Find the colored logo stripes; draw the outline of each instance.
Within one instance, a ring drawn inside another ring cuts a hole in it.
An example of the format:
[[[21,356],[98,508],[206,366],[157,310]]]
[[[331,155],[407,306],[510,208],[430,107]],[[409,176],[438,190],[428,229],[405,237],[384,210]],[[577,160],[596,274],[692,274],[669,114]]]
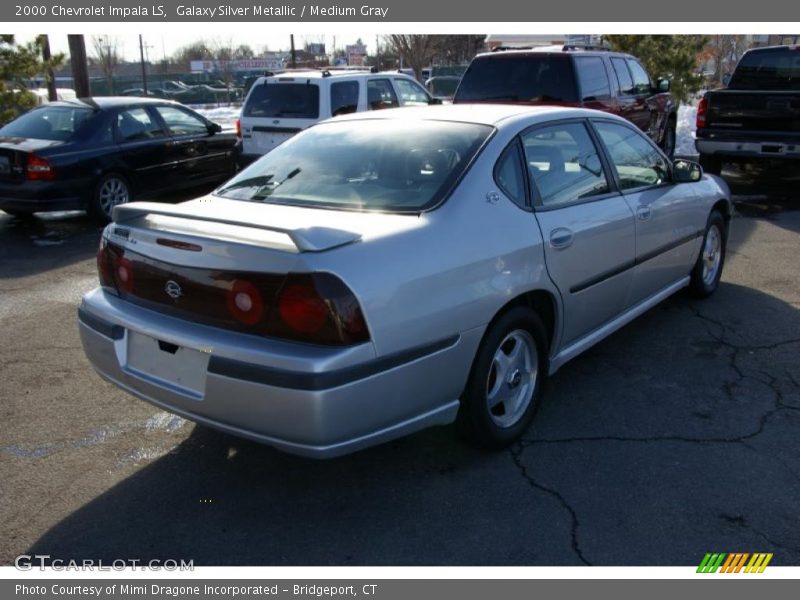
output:
[[[773,553],[706,553],[697,570],[698,573],[715,573],[719,570],[720,573],[739,573],[740,571],[746,573],[763,573],[773,556]]]

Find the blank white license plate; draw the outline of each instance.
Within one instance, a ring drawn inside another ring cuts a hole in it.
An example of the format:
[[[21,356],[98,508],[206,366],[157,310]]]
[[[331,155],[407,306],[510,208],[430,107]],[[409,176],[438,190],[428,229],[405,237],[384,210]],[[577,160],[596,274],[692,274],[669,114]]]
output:
[[[272,149],[279,145],[292,136],[292,134],[286,133],[272,133],[256,132],[254,136],[256,144],[260,150],[267,151]]]
[[[175,346],[129,330],[128,335],[127,369],[140,377],[169,388],[177,388],[181,392],[186,392],[195,397],[202,398],[205,388],[206,373],[210,355],[190,348]]]

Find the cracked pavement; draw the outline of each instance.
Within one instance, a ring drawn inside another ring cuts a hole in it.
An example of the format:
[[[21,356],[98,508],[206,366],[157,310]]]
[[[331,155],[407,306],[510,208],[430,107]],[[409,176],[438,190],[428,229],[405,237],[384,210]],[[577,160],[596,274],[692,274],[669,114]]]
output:
[[[17,554],[37,552],[59,558],[185,558],[198,564],[393,565],[697,565],[706,552],[774,552],[773,565],[800,565],[800,209],[796,192],[775,189],[739,204],[722,285],[711,299],[696,302],[679,293],[570,363],[548,381],[537,418],[520,443],[501,453],[485,453],[458,442],[451,428],[436,428],[334,461],[316,462],[287,455],[189,423],[134,399],[99,379],[82,356],[74,316],[81,293],[94,286],[94,256],[99,230],[79,214],[59,215],[24,225],[0,215],[0,322],[4,343],[0,349],[0,564],[10,564]]]

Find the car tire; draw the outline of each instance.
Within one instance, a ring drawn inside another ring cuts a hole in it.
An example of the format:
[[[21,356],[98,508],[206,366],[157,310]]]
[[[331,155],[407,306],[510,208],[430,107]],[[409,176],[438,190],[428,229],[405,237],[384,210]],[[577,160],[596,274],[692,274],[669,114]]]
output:
[[[696,298],[705,298],[714,293],[718,286],[724,265],[726,252],[727,238],[727,224],[722,214],[715,210],[710,214],[704,236],[699,256],[690,276],[689,292]]]
[[[107,173],[100,178],[95,187],[89,207],[89,212],[91,216],[100,222],[105,223],[109,222],[112,216],[113,206],[130,202],[132,198],[131,189],[127,179],[123,176],[117,173]]]
[[[674,157],[676,145],[676,118],[670,117],[667,123],[662,139],[661,147],[663,152],[668,158],[673,159]]]
[[[719,156],[707,154],[699,154],[699,163],[705,173],[721,176],[722,166],[722,160]]]
[[[515,307],[506,312],[490,325],[477,352],[461,402],[457,422],[459,433],[470,442],[489,449],[501,449],[517,441],[529,426],[538,407],[541,387],[547,373],[547,349],[545,329],[538,315],[528,307]]]

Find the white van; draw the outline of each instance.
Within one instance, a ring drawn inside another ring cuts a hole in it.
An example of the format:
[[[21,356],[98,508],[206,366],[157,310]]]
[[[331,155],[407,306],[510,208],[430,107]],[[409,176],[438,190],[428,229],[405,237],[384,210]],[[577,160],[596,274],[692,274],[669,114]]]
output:
[[[241,139],[240,164],[244,166],[268,152],[296,133],[324,119],[354,112],[406,106],[418,106],[438,103],[416,79],[400,72],[388,72],[332,70],[289,71],[281,74],[261,77],[252,86],[244,102],[237,130]]]

